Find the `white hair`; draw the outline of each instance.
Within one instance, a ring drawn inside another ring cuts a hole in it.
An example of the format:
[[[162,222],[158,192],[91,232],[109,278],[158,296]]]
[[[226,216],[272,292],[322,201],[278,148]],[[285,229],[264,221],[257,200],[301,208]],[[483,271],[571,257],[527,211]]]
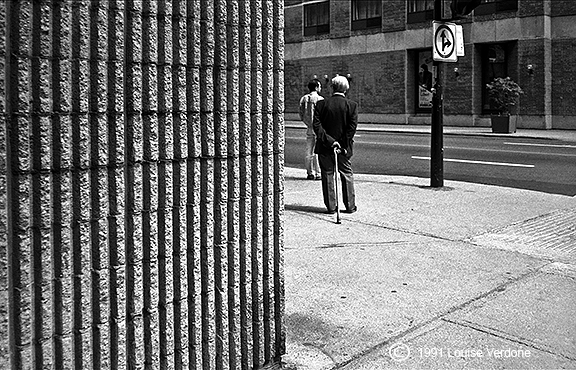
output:
[[[331,84],[334,92],[339,92],[344,93],[348,91],[349,87],[349,83],[347,78],[343,76],[336,76],[331,80]]]

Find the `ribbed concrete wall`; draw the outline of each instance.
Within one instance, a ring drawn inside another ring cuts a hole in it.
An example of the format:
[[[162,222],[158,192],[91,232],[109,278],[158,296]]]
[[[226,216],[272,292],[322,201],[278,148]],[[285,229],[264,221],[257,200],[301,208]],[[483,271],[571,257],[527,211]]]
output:
[[[249,369],[277,363],[284,350],[283,303],[283,157],[284,153],[283,90],[283,0],[125,0],[32,0],[0,1],[0,110],[3,120],[0,129],[0,368],[153,369]]]

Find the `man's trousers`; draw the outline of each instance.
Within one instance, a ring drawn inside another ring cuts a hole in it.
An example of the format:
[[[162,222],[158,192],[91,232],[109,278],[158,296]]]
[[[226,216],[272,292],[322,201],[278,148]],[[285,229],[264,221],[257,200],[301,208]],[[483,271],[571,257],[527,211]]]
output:
[[[328,211],[335,211],[337,203],[334,185],[335,160],[334,155],[318,154],[321,171],[322,187],[324,202]],[[338,154],[338,164],[342,187],[341,191],[344,204],[347,211],[352,211],[356,209],[353,172],[350,159],[342,154]]]
[[[308,175],[312,175],[317,176],[320,172],[319,166],[318,157],[314,152],[315,145],[316,141],[316,135],[307,135],[306,141],[307,141],[305,157],[305,167]]]

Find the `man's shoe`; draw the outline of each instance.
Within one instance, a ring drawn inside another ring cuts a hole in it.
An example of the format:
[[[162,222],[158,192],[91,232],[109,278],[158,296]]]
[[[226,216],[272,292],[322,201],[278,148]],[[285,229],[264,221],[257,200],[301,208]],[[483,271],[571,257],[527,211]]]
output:
[[[332,214],[336,213],[336,210],[328,210],[323,213],[327,214]]]
[[[315,180],[321,180],[321,175],[316,175],[315,178]]]
[[[316,177],[312,174],[310,174],[307,176],[307,180],[314,180],[315,178]]]
[[[353,207],[355,208],[343,211],[344,213],[348,213],[351,214],[356,212],[357,211],[357,207]]]

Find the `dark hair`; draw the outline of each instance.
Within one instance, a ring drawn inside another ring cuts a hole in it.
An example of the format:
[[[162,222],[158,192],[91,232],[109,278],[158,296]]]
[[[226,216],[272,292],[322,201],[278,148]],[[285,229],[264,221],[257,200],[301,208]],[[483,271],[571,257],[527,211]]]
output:
[[[428,71],[428,66],[426,64],[422,64],[420,67],[426,71]]]
[[[313,79],[308,82],[308,88],[310,92],[315,91],[315,89],[319,86],[321,86],[321,82],[317,79]]]

